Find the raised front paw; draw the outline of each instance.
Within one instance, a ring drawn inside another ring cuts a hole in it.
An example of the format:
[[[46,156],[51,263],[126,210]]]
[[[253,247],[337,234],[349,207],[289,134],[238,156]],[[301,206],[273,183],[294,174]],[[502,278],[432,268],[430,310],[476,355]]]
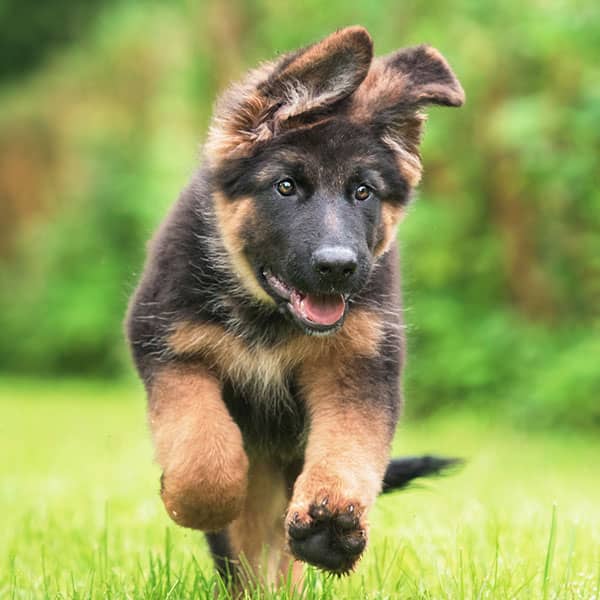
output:
[[[342,575],[351,571],[366,546],[367,536],[366,526],[361,517],[364,511],[360,506],[354,503],[342,503],[330,504],[329,499],[326,497],[303,508],[298,506],[290,508],[286,522],[290,549],[296,558],[331,572]]]

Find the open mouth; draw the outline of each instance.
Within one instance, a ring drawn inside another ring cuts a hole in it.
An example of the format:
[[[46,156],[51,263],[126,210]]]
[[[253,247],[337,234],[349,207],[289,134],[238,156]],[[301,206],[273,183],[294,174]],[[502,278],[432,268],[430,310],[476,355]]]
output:
[[[291,315],[310,333],[330,333],[339,328],[343,321],[346,311],[346,298],[341,294],[315,294],[305,293],[288,285],[268,270],[263,269],[262,274],[268,286],[274,294],[282,300],[286,301],[286,305]]]

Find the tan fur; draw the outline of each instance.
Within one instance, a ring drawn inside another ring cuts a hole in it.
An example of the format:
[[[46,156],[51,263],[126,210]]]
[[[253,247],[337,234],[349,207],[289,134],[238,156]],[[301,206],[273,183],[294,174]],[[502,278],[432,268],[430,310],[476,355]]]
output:
[[[258,92],[258,87],[265,82],[277,67],[278,61],[264,63],[258,68],[251,71],[242,83],[234,84],[223,96],[218,102],[205,146],[205,155],[207,161],[213,168],[226,158],[245,155],[255,143],[269,139],[272,133],[265,122],[269,109],[273,105],[271,101]]]
[[[375,255],[380,256],[386,252],[390,247],[396,236],[396,228],[403,218],[405,214],[405,206],[385,202],[382,204],[381,223],[381,238],[378,242],[375,249]]]
[[[154,377],[150,390],[150,410],[149,419],[155,447],[156,459],[163,471],[161,495],[169,516],[182,526],[209,531],[218,530],[234,519],[242,508],[246,495],[248,461],[244,450],[241,432],[230,416],[222,400],[220,386],[216,378],[198,366],[193,370],[180,367],[164,369]]]
[[[249,262],[244,253],[241,231],[244,226],[252,221],[254,213],[254,201],[250,198],[243,198],[232,201],[227,200],[221,193],[215,193],[213,197],[216,217],[222,240],[226,249],[234,271],[245,289],[259,299],[267,303],[274,304],[273,300],[263,289],[257,281]]]
[[[351,361],[333,361],[304,366],[300,373],[300,382],[307,399],[311,424],[303,472],[296,481],[292,501],[288,510],[288,519],[309,520],[308,511],[311,504],[319,504],[326,500],[329,511],[345,511],[351,504],[360,520],[360,528],[367,529],[366,514],[380,491],[382,478],[388,461],[392,433],[388,419],[384,413],[377,410],[377,403],[370,400],[369,395],[378,391],[363,387],[357,379]]]
[[[287,575],[289,563],[291,557],[285,546],[284,523],[285,512],[289,499],[284,478],[281,472],[264,459],[256,458],[251,461],[249,473],[249,485],[245,503],[240,515],[227,529],[233,555],[238,558],[238,577],[245,583],[273,584],[282,582]]]
[[[390,132],[382,137],[382,141],[395,153],[398,169],[411,187],[416,187],[420,182],[423,170],[419,151],[420,135],[422,124],[425,120],[425,115],[418,114],[409,120],[400,123],[392,129],[390,128]]]
[[[332,336],[324,337],[312,337],[300,334],[278,345],[272,346],[250,346],[240,338],[218,325],[187,322],[177,323],[168,341],[169,346],[176,355],[196,355],[203,358],[216,372],[242,384],[250,384],[263,389],[271,386],[283,388],[287,374],[295,367],[304,362],[312,363],[335,356],[342,360],[346,357],[363,356],[367,357],[376,355],[383,331],[382,319],[374,312],[351,309],[341,330]]]

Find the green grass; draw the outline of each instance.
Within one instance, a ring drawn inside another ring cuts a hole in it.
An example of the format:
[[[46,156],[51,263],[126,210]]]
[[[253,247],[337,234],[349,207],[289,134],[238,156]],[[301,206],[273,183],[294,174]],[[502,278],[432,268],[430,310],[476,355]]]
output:
[[[461,472],[379,500],[372,514],[371,543],[355,575],[340,581],[309,570],[306,580],[306,598],[523,598],[600,598],[600,440],[571,434],[524,433],[466,414],[401,425],[395,444],[395,454],[435,451],[466,456],[470,461]],[[157,494],[159,471],[154,464],[146,427],[142,392],[136,388],[107,384],[3,381],[0,386],[0,598],[209,598],[216,582],[202,535],[176,527],[165,515]]]

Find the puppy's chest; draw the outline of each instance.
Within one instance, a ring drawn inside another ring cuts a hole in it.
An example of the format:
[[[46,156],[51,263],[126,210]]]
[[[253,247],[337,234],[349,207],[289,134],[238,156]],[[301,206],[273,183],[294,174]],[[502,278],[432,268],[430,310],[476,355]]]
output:
[[[305,364],[331,354],[332,341],[300,335],[269,344],[255,342],[215,324],[184,322],[176,325],[168,340],[169,348],[174,354],[198,357],[224,381],[231,381],[235,387],[253,395],[274,398],[289,395],[289,382],[291,375]]]
[[[374,315],[363,311],[350,313],[342,329],[332,336],[317,337],[300,334],[283,338],[271,344],[257,341],[213,323],[185,321],[176,324],[167,340],[170,351],[176,356],[197,358],[212,370],[223,382],[228,381],[237,389],[253,397],[255,402],[280,404],[290,399],[290,382],[296,377],[303,379],[303,371],[319,369],[334,372],[337,364],[349,364],[358,358],[371,357],[377,354],[382,333],[381,321]]]
[[[273,398],[288,394],[289,382],[291,374],[301,363],[303,357],[285,346],[277,347],[255,346],[242,342],[228,357],[220,356],[215,368],[224,377],[230,380],[239,388],[256,395]]]
[[[305,400],[298,392],[294,377],[290,377],[281,385],[266,385],[260,393],[254,384],[246,385],[227,380],[223,387],[223,398],[232,417],[239,427],[243,435],[246,449],[250,451],[272,456],[284,462],[301,458],[306,441],[308,420]]]
[[[271,345],[255,343],[218,325],[188,321],[177,324],[168,340],[170,351],[178,355],[190,357],[209,367],[218,377],[222,384],[223,398],[232,417],[241,429],[247,448],[286,460],[296,460],[304,447],[306,427],[306,413],[305,402],[296,385],[296,375],[304,360],[318,352],[318,345],[300,343],[290,340]]]

